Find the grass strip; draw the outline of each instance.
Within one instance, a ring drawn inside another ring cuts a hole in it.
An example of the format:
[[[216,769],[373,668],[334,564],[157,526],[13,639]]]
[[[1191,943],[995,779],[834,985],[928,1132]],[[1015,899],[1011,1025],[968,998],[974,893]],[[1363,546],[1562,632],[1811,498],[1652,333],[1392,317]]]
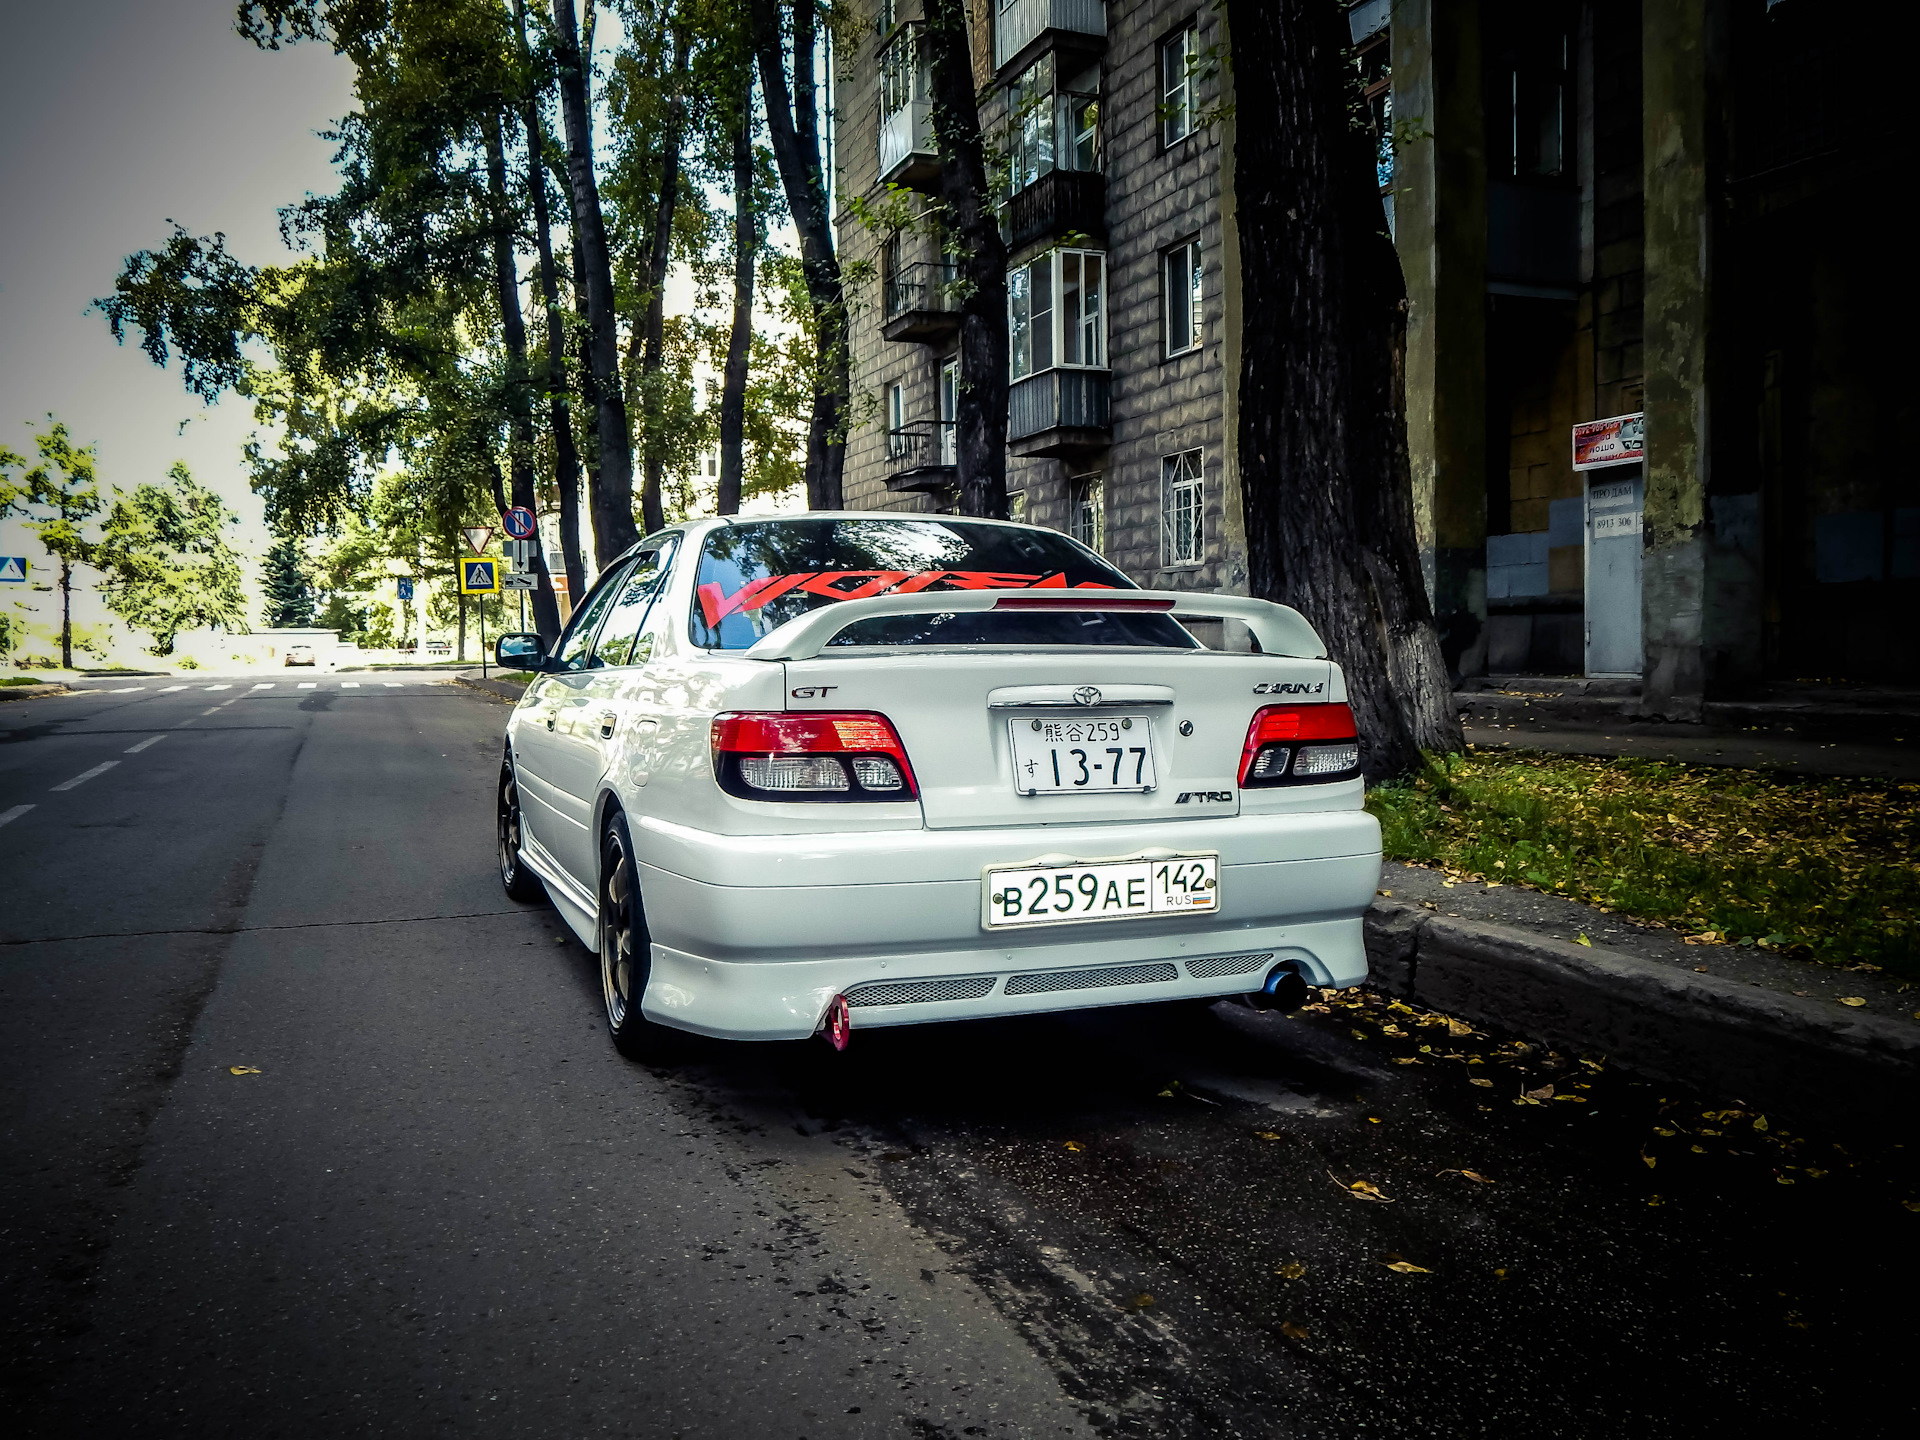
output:
[[[1386,858],[1433,865],[1473,878],[1531,886],[1719,940],[1763,946],[1837,965],[1865,963],[1920,979],[1920,784],[1787,776],[1648,760],[1470,749],[1463,755],[1430,758],[1415,778],[1372,790],[1366,804],[1381,821]]]

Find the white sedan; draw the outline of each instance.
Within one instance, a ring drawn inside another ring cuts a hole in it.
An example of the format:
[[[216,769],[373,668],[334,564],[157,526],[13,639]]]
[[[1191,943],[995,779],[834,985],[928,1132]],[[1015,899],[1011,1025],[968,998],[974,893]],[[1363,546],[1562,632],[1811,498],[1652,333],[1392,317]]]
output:
[[[499,788],[499,861],[508,894],[529,901],[545,893],[600,961],[608,1024],[623,1052],[647,1055],[672,1029],[734,1039],[847,1038],[851,1029],[1241,994],[1260,1004],[1298,1005],[1308,985],[1351,987],[1367,973],[1361,926],[1380,874],[1380,829],[1362,807],[1360,752],[1340,670],[1296,611],[1246,597],[1143,591],[1092,551],[1053,531],[989,520],[815,512],[801,517],[694,521],[650,536],[604,571],[549,654],[531,634],[501,637],[500,663],[536,673],[509,722]]]

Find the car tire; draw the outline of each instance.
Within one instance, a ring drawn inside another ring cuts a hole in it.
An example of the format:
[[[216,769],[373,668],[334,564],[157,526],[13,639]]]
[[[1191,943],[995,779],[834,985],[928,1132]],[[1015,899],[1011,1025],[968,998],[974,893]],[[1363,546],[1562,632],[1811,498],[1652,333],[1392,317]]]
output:
[[[638,884],[637,868],[630,833],[623,815],[615,812],[602,835],[599,895],[600,972],[609,1033],[619,1053],[632,1060],[655,1062],[671,1058],[680,1033],[646,1020],[640,1009],[650,969],[651,943]]]
[[[521,853],[522,825],[516,778],[511,761],[502,765],[499,784],[497,815],[498,860],[503,887],[511,900],[523,903],[536,902],[545,898],[544,884],[526,865]]]

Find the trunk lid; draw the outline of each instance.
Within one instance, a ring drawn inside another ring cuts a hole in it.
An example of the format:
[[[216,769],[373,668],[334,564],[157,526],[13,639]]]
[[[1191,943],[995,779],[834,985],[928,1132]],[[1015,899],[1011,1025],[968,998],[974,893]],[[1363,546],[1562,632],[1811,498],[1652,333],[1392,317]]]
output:
[[[1238,769],[1250,720],[1258,707],[1288,699],[1309,702],[1337,699],[1334,668],[1327,660],[1208,650],[1119,651],[1092,648],[1033,652],[939,650],[831,655],[785,662],[788,704],[794,710],[877,711],[889,717],[900,735],[919,785],[925,824],[934,829],[1212,818],[1239,813]],[[1062,760],[1071,766],[1059,779],[1070,787],[1084,766],[1087,783],[1061,793],[1031,793],[1016,779],[1014,726],[1022,726],[1021,753],[1030,768]],[[1143,729],[1152,753],[1152,789],[1119,788],[1108,769],[1118,763],[1125,784],[1141,777],[1134,736]]]

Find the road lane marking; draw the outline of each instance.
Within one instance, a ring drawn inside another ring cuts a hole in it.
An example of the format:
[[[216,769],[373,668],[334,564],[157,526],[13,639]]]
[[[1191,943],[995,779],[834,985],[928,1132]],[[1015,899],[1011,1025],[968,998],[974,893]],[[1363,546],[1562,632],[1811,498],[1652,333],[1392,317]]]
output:
[[[317,682],[300,682],[297,688],[306,689],[310,689],[317,688]]]
[[[232,688],[231,684],[215,684],[202,687],[207,691],[211,692],[216,691],[224,691]]]
[[[261,690],[275,688],[275,682],[263,682],[252,685],[253,690]]]
[[[385,688],[402,688],[405,682],[381,682]]]
[[[140,753],[165,738],[164,734],[157,734],[135,744],[123,753],[130,754]]]
[[[209,716],[215,714],[222,707],[216,705],[207,709],[202,712],[202,716]]]
[[[174,686],[163,687],[159,693],[165,694],[178,692],[190,688],[185,685],[172,685]]]
[[[0,826],[3,826],[20,817],[35,807],[31,804],[21,804],[13,807],[4,812],[0,812]]]
[[[361,682],[342,682],[341,688],[361,688]]]
[[[134,693],[143,691],[148,687],[140,686],[132,686],[113,689],[106,692],[113,694],[123,694]]]
[[[51,792],[62,792],[70,790],[98,776],[115,767],[120,762],[114,761],[107,761],[90,769],[71,779],[51,788]]]

